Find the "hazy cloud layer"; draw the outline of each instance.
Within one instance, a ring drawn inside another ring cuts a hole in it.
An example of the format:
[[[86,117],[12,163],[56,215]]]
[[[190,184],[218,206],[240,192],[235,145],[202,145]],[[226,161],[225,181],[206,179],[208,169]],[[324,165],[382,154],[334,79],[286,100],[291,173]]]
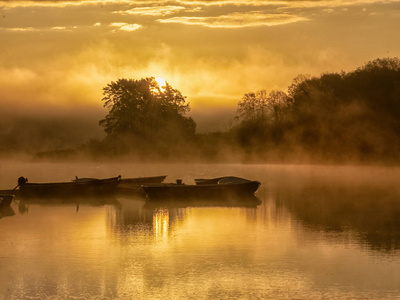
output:
[[[116,11],[112,12],[115,13],[123,15],[131,15],[150,16],[163,16],[172,14],[177,13],[177,12],[186,10],[186,8],[182,6],[155,6],[153,7],[138,7],[134,8],[124,11]]]
[[[310,0],[306,1],[300,0],[222,0],[176,0],[174,1],[162,0],[100,0],[24,0],[20,1],[16,0],[11,1],[7,0],[0,1],[0,5],[4,7],[27,7],[31,6],[52,7],[56,6],[61,7],[72,6],[95,5],[153,5],[172,4],[189,5],[212,6],[232,5],[241,6],[283,5],[292,7],[331,6],[361,5],[379,3],[393,3],[400,2],[397,0],[318,0]]]
[[[186,25],[197,25],[212,28],[235,28],[259,26],[269,26],[284,25],[306,20],[312,20],[323,14],[333,13],[340,9],[342,13],[352,8],[357,8],[361,11],[376,14],[375,8],[385,6],[385,14],[398,14],[400,0],[362,0],[278,1],[255,0],[251,1],[236,0],[206,1],[161,1],[110,0],[42,1],[0,1],[0,11],[4,17],[0,25],[0,29],[17,31],[28,30],[45,30],[49,28],[60,28],[67,27],[63,24],[55,24],[57,20],[52,13],[60,14],[61,9],[65,15],[73,14],[69,26],[74,29],[81,28],[82,24],[72,24],[72,20],[80,16],[79,23],[83,22],[82,18],[93,23],[104,23],[105,19],[110,23],[125,23],[129,25],[142,26],[141,22],[127,22],[127,19],[137,18],[143,22],[155,24],[179,23]],[[18,26],[21,21],[13,17],[19,14],[25,15],[28,22],[30,18],[41,17],[41,27],[35,26]],[[96,15],[103,20],[95,20]],[[133,31],[128,26],[126,31]]]
[[[205,117],[206,113],[196,113],[196,110],[211,109],[233,111],[244,93],[261,89],[286,89],[294,77],[302,72],[318,76],[321,72],[335,72],[351,70],[374,58],[389,56],[400,56],[400,42],[398,38],[400,0],[362,0],[280,1],[252,0],[190,1],[186,0],[166,1],[105,0],[33,1],[0,1],[0,108],[14,112],[26,107],[29,113],[55,112],[59,110],[78,113],[90,107],[97,111],[102,111],[102,88],[111,81],[124,77],[137,79],[148,76],[161,77],[183,93],[191,103],[193,115]]]
[[[137,24],[130,24],[121,22],[119,23],[118,22],[110,24],[110,26],[115,27],[122,31],[128,31],[128,32],[137,30],[142,27],[141,25]]]
[[[257,12],[241,13],[233,13],[225,15],[214,17],[176,17],[168,19],[159,19],[158,21],[162,23],[180,23],[188,25],[199,25],[207,27],[216,28],[239,28],[243,27],[264,26],[274,26],[302,21],[307,20],[306,18],[285,14],[265,14],[261,12],[255,11]]]

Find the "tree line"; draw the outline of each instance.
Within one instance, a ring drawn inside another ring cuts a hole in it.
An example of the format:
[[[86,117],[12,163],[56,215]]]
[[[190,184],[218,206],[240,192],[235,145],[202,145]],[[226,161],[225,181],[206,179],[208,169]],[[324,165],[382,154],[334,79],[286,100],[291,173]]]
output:
[[[325,73],[318,77],[302,75],[296,77],[288,88],[288,92],[276,91],[269,92],[261,91],[244,95],[238,106],[238,123],[234,131],[242,147],[247,147],[252,156],[265,155],[271,158],[293,160],[300,159],[315,162],[347,163],[352,162],[362,163],[383,162],[389,163],[398,162],[400,157],[400,60],[396,58],[384,58],[371,61],[351,72]]]
[[[120,79],[104,88],[104,105],[110,110],[105,119],[100,121],[107,135],[102,143],[95,143],[91,150],[94,155],[102,148],[106,153],[116,155],[135,153],[144,157],[150,154],[160,158],[198,158],[212,160],[237,160],[246,162],[261,161],[265,162],[370,163],[377,162],[396,163],[400,161],[400,60],[396,58],[382,58],[371,61],[351,72],[325,73],[319,76],[300,75],[296,77],[286,91],[276,90],[269,91],[265,90],[246,93],[238,103],[236,116],[230,129],[224,132],[215,132],[204,134],[196,134],[196,124],[187,114],[191,108],[182,94],[167,83],[165,87],[159,87],[154,78],[135,80]]]
[[[102,139],[91,140],[77,148],[38,153],[35,157],[44,158],[62,156],[75,156],[83,154],[95,159],[113,158],[148,160],[196,160],[248,162],[337,163],[384,163],[397,164],[400,159],[400,60],[396,58],[380,58],[369,62],[351,72],[325,73],[318,76],[300,75],[293,79],[286,91],[276,90],[263,90],[246,93],[238,102],[236,115],[232,121],[232,125],[227,131],[202,134],[196,133],[196,123],[188,114],[190,110],[190,104],[182,93],[167,83],[160,87],[154,77],[135,79],[119,79],[103,88],[103,105],[108,111],[107,115],[98,122],[104,130],[106,136]]]

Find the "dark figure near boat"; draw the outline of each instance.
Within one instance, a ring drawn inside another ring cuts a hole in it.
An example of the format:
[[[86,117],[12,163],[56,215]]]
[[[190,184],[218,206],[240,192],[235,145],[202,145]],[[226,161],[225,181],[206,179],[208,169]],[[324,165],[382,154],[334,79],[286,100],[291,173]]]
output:
[[[28,183],[28,179],[23,177],[24,176],[22,176],[18,178],[18,186],[24,185],[27,181]]]

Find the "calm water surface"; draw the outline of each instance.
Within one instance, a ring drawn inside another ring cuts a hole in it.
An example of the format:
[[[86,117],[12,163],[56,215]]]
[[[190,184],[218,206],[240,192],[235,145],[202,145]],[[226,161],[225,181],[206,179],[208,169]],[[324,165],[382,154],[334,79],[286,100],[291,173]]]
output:
[[[109,198],[79,199],[66,203],[57,199],[13,202],[11,209],[0,211],[0,299],[396,299],[400,298],[400,199],[399,170],[391,168],[302,166],[174,164],[152,165],[122,164],[43,164],[2,162],[0,166],[0,189],[13,188],[19,176],[28,177],[31,182],[68,181],[77,175],[81,177],[109,177],[120,175],[127,177],[166,175],[169,183],[180,177],[186,183],[192,183],[194,178],[227,175],[239,176],[260,181],[262,185],[256,194],[261,204],[254,207],[149,207],[140,196],[125,194]]]

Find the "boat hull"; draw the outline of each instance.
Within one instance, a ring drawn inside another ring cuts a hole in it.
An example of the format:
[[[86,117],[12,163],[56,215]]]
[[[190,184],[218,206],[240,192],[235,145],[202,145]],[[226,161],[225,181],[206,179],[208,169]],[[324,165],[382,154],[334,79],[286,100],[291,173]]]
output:
[[[125,178],[121,179],[121,184],[117,187],[120,189],[141,189],[142,185],[158,183],[162,183],[165,179],[168,176],[155,176],[151,177],[147,177],[129,178]]]
[[[21,197],[32,196],[46,197],[55,196],[66,196],[89,195],[100,195],[109,194],[115,192],[117,187],[121,181],[120,177],[112,177],[114,178],[101,179],[89,181],[85,181],[81,182],[80,181],[68,182],[46,183],[25,183],[19,187],[19,193]]]
[[[121,179],[121,185],[123,184],[142,185],[148,183],[162,183],[165,179],[168,176],[164,176],[164,175],[162,176],[145,177],[129,178],[125,178]]]

